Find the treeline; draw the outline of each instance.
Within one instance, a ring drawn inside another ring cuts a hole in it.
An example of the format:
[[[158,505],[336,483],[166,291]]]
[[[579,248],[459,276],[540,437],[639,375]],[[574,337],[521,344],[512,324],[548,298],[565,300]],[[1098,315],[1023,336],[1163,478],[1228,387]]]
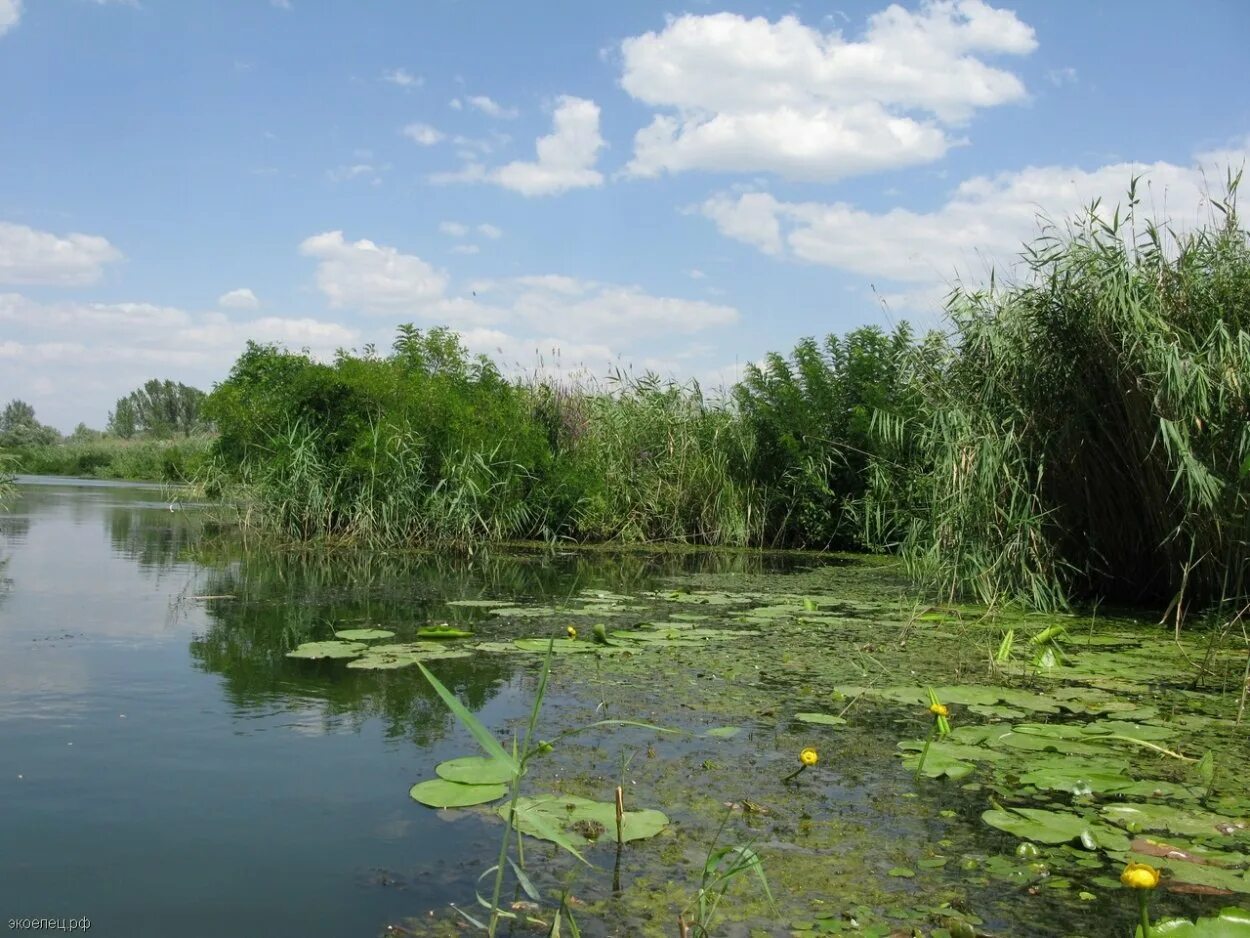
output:
[[[1230,204],[1217,203],[1224,219],[1192,234],[1174,236],[1136,219],[1133,208],[1109,221],[1096,211],[1033,244],[1022,282],[952,292],[949,336],[863,328],[768,357],[725,396],[709,400],[698,386],[619,376],[602,386],[510,381],[487,358],[470,356],[450,331],[404,326],[388,355],[342,353],[331,363],[252,343],[203,408],[218,429],[212,486],[233,488],[247,518],[289,537],[385,545],[536,539],[898,551],[915,575],[945,594],[1055,608],[1074,596],[1202,603],[1246,594],[1250,576],[1250,250]]]
[[[211,428],[200,415],[205,393],[176,381],[152,379],[119,400],[109,415],[106,430],[96,430],[81,422],[68,436],[38,421],[33,406],[17,398],[0,410],[0,463],[15,472],[101,478],[185,482],[200,472],[210,447],[206,434]]]

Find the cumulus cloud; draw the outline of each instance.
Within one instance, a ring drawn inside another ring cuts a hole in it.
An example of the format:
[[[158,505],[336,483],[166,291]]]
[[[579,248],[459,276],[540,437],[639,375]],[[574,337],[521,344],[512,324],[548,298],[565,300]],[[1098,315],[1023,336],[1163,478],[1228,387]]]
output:
[[[431,175],[431,181],[436,183],[477,182],[492,183],[528,196],[556,195],[572,189],[599,186],[603,180],[602,174],[593,168],[605,143],[599,131],[600,109],[592,100],[563,95],[557,102],[553,117],[553,132],[536,140],[536,161],[515,161],[493,169],[471,162],[457,171]]]
[[[514,108],[509,108],[502,106],[486,95],[478,95],[465,98],[470,106],[491,117],[506,119],[512,119],[518,116],[518,111]]]
[[[40,284],[66,286],[90,284],[99,279],[106,264],[121,260],[122,254],[104,237],[74,233],[61,236],[17,224],[0,222],[0,284],[29,285]]]
[[[22,0],[0,0],[0,36],[2,36],[9,30],[16,26],[20,19],[22,10]]]
[[[257,309],[261,303],[253,291],[248,288],[239,288],[224,293],[218,299],[218,305],[224,308],[235,309]]]
[[[405,136],[423,146],[432,146],[445,139],[445,135],[436,128],[428,124],[418,122],[406,125],[400,132]]]
[[[317,286],[334,308],[351,307],[374,313],[393,313],[421,305],[441,296],[447,283],[446,276],[415,255],[403,254],[394,247],[380,246],[369,240],[347,242],[341,231],[336,230],[308,237],[300,246],[301,254],[318,259],[316,278]]]
[[[487,238],[492,240],[496,240],[502,237],[503,231],[498,227],[489,223],[482,223],[477,226],[478,233]]]
[[[1015,74],[987,64],[980,56],[1029,54],[1037,45],[1033,31],[1010,11],[996,9],[981,0],[929,0],[913,12],[895,4],[870,17],[862,38],[848,41],[839,31],[820,32],[790,14],[774,22],[727,12],[670,18],[664,30],[626,39],[621,45],[623,90],[660,111],[635,137],[634,155],[625,173],[645,177],[688,170],[770,172],[797,179],[826,180],[933,161],[958,142],[949,129],[968,120],[976,110],[1022,100],[1027,92]]]
[[[406,69],[401,67],[387,71],[383,73],[382,80],[402,88],[421,87],[424,83],[424,79],[411,73]]]
[[[197,313],[152,303],[40,302],[16,293],[1,293],[0,310],[0,398],[19,396],[32,402],[40,418],[66,431],[81,420],[102,427],[107,407],[147,377],[168,377],[207,389],[213,381],[222,379],[249,339],[309,349],[317,358],[328,359],[337,348],[357,344],[361,334],[344,325],[307,318],[262,317],[237,319],[221,312]]]
[[[1218,196],[1223,167],[1245,164],[1249,146],[1198,155],[1189,166],[1166,162],[1110,164],[1090,170],[1058,166],[1030,167],[1017,171],[970,178],[956,187],[941,206],[925,213],[899,208],[884,212],[869,212],[848,203],[786,202],[763,192],[720,194],[705,201],[699,209],[728,237],[753,245],[761,251],[906,284],[928,284],[890,295],[906,306],[918,298],[931,302],[939,284],[982,275],[992,266],[1010,268],[1023,243],[1033,238],[1041,218],[1061,223],[1098,199],[1105,213],[1124,201],[1131,178],[1142,176],[1137,192],[1146,213],[1179,229],[1191,228],[1208,218],[1207,192]]]
[[[458,222],[448,221],[440,224],[439,228],[440,232],[455,238],[464,238],[468,233],[469,229],[467,225]]]

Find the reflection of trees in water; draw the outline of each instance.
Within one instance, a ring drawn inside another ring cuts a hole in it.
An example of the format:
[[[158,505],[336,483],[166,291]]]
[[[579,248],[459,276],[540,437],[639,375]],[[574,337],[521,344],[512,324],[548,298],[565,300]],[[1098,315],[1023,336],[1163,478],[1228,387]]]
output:
[[[368,623],[403,626],[439,620],[469,625],[484,636],[505,627],[478,609],[446,606],[448,600],[486,597],[506,603],[557,601],[591,588],[627,593],[652,588],[665,576],[695,573],[748,574],[772,568],[777,561],[757,554],[646,553],[607,551],[553,553],[545,550],[493,551],[467,556],[433,553],[382,553],[362,551],[246,551],[224,541],[202,543],[195,556],[209,571],[196,588],[202,595],[233,597],[203,601],[211,624],[191,645],[191,655],[203,670],[223,675],[227,699],[242,712],[282,708],[296,714],[316,707],[325,723],[381,717],[389,734],[424,744],[443,734],[450,723],[446,710],[415,669],[368,671],[348,669],[343,663],[294,660],[284,656],[303,641],[330,639],[333,629]],[[497,654],[433,662],[432,668],[470,707],[479,708],[495,695],[523,660]]]
[[[18,544],[26,540],[31,527],[31,518],[25,514],[18,515],[5,513],[0,510],[0,541],[9,544]]]
[[[183,557],[196,541],[199,523],[195,515],[178,512],[161,511],[148,506],[134,506],[118,505],[107,508],[104,518],[110,541],[115,551],[136,562],[144,569],[169,567]]]
[[[351,670],[342,662],[289,660],[284,654],[305,640],[330,638],[332,629],[370,621],[390,624],[421,619],[427,606],[454,586],[437,587],[438,573],[407,560],[373,554],[325,554],[249,553],[211,571],[200,588],[204,594],[234,596],[233,600],[208,600],[205,604],[211,623],[206,633],[192,640],[191,655],[203,670],[223,675],[226,698],[241,712],[279,708],[305,715],[315,709],[325,727],[346,720],[358,724],[371,717],[382,719],[388,736],[407,738],[423,746],[442,736],[451,724],[450,714],[415,668],[387,672]],[[433,662],[430,667],[474,710],[484,705],[510,677],[515,662],[496,655]]]

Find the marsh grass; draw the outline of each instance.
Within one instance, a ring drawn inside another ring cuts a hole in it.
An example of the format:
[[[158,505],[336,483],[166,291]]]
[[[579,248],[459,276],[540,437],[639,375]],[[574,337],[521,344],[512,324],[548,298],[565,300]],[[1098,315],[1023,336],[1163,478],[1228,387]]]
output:
[[[9,458],[13,472],[37,475],[56,475],[117,480],[152,481],[183,483],[196,476],[206,463],[213,447],[213,438],[206,434],[174,439],[125,439],[106,437],[90,440],[73,440],[45,445],[25,446],[0,455],[0,459]]]
[[[907,420],[878,411],[875,427],[893,461],[876,461],[865,517],[881,540],[893,532],[912,572],[950,597],[966,594],[987,603],[1013,599],[1038,608],[1060,608],[1072,596],[1096,596],[1166,605],[1179,616],[1187,608],[1245,595],[1250,585],[1250,300],[1250,244],[1235,215],[1235,177],[1225,200],[1212,200],[1213,221],[1197,231],[1176,233],[1139,218],[1135,188],[1124,211],[1106,212],[1096,205],[1067,230],[1048,229],[1025,253],[1030,275],[1021,284],[956,290],[947,304],[955,339],[926,362],[921,385],[927,405]]]

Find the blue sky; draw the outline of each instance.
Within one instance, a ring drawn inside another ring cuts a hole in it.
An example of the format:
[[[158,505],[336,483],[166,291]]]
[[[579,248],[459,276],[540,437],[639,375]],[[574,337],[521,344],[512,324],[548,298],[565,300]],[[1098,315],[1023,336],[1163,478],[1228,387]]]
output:
[[[1250,34],[1250,4],[1227,2],[988,3],[975,0],[889,4],[651,3],[253,0],[0,0],[0,401],[20,396],[59,429],[102,424],[115,399],[152,376],[207,386],[223,377],[248,338],[306,347],[319,356],[372,341],[385,348],[399,322],[456,327],[473,349],[530,370],[541,351],[549,369],[603,376],[613,362],[719,385],[770,350],[787,350],[799,337],[906,319],[934,325],[948,284],[1006,266],[1042,211],[1060,219],[1096,197],[1119,198],[1133,172],[1145,172],[1155,213],[1186,226],[1204,217],[1203,182],[1244,161],[1250,139],[1245,40]]]

